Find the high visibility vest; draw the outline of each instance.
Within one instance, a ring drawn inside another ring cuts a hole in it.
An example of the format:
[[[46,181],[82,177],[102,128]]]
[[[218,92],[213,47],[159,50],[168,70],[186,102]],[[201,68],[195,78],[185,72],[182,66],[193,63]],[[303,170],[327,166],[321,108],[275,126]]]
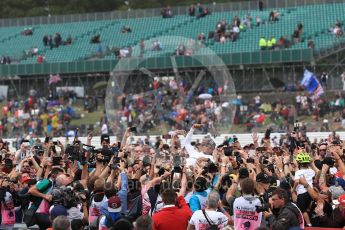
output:
[[[268,40],[267,43],[267,47],[272,47],[272,43],[271,40]]]
[[[277,39],[273,38],[271,39],[271,43],[273,46],[276,45],[276,40]]]
[[[262,37],[259,41],[259,46],[262,47],[266,47],[267,45],[267,43],[265,39],[263,38]]]

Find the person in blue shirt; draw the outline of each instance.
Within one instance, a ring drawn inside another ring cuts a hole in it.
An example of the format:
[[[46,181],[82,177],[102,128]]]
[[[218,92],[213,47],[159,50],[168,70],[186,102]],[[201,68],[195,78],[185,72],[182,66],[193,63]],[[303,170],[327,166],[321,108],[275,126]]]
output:
[[[206,207],[206,203],[209,191],[208,193],[207,188],[207,180],[203,177],[199,177],[195,180],[194,185],[194,189],[195,191],[191,197],[189,201],[189,204],[191,209],[193,213],[198,210],[204,209]]]

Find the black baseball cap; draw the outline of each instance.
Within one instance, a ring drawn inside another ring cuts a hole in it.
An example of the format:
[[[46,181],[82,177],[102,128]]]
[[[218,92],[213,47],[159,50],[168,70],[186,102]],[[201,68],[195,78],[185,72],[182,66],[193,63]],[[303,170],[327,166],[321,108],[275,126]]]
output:
[[[239,172],[239,178],[242,179],[249,177],[249,172],[247,168],[240,168],[238,174]]]
[[[194,185],[195,191],[200,192],[207,190],[207,180],[203,177],[199,177],[195,179]]]
[[[101,144],[104,140],[105,141],[109,143],[110,143],[110,138],[108,134],[102,134],[101,137]]]
[[[256,182],[260,182],[265,184],[269,184],[270,183],[270,179],[268,175],[263,172],[261,172],[257,174],[256,178]]]

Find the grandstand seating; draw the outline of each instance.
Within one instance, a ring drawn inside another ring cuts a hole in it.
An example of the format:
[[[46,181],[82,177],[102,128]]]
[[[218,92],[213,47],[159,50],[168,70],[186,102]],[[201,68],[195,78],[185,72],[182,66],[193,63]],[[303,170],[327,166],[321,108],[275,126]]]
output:
[[[253,29],[241,32],[240,37],[236,42],[228,42],[221,44],[209,39],[206,40],[206,45],[218,54],[230,53],[253,52],[259,50],[258,41],[261,36],[268,38],[274,36],[278,39],[281,35],[289,38],[300,21],[304,27],[303,42],[294,45],[289,49],[297,49],[306,48],[308,38],[312,39],[315,43],[316,50],[331,47],[344,38],[337,38],[327,31],[338,19],[344,23],[345,17],[343,13],[345,3],[312,5],[295,8],[282,8],[277,10],[281,13],[278,23],[267,23],[270,8],[263,11],[255,10],[219,12],[215,12],[203,18],[199,19],[185,15],[180,15],[167,19],[156,17],[110,20],[41,25],[31,25],[33,32],[33,36],[24,36],[20,34],[24,27],[12,27],[0,28],[0,55],[6,55],[18,60],[23,64],[36,64],[36,57],[27,57],[24,52],[36,46],[40,53],[45,53],[45,61],[50,63],[57,62],[67,62],[85,60],[91,58],[97,49],[98,44],[90,44],[91,37],[97,34],[101,34],[101,46],[110,48],[115,47],[138,46],[141,39],[147,40],[145,56],[150,57],[166,55],[173,53],[179,41],[171,41],[169,37],[176,36],[195,39],[198,33],[203,33],[207,36],[209,31],[213,31],[218,20],[224,19],[228,22],[236,15],[243,19],[248,13],[253,17]],[[69,46],[62,46],[52,49],[43,46],[42,38],[45,34],[52,35],[57,32],[61,33],[62,39],[66,39],[69,34],[73,36],[73,44]],[[163,51],[150,51],[151,41],[162,36]],[[256,16],[260,16],[265,24],[258,27],[254,26]],[[132,33],[121,34],[121,28],[126,25],[131,27]],[[211,50],[203,48],[197,51],[196,54],[208,54]],[[104,59],[114,59],[113,53],[108,52]],[[132,54],[137,55],[138,51]]]

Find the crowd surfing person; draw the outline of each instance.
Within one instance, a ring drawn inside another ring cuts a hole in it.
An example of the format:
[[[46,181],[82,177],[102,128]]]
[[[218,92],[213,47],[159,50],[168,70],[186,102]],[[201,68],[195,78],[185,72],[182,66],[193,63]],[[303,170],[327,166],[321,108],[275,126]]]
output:
[[[43,143],[38,140],[24,140],[17,153],[12,153],[0,141],[1,157],[0,189],[1,213],[1,229],[14,229],[16,223],[25,223],[28,227],[37,226],[41,229],[122,229],[153,229],[157,230],[184,229],[192,230],[219,229],[276,229],[282,230],[303,229],[308,226],[344,228],[345,224],[345,186],[344,143],[334,132],[326,139],[311,143],[303,132],[296,130],[290,133],[278,144],[271,143],[269,130],[261,140],[255,132],[252,136],[252,143],[243,147],[237,138],[225,139],[223,143],[217,146],[211,137],[207,136],[196,142],[191,141],[194,134],[202,131],[202,124],[195,124],[188,130],[177,130],[168,138],[156,138],[156,143],[149,140],[134,142],[129,140],[134,127],[126,130],[121,142],[112,143],[108,134],[102,134],[100,141],[102,148],[97,149],[91,145],[92,135],[88,136],[87,143],[81,143],[76,137],[72,143],[66,146],[50,137],[46,137]]]

